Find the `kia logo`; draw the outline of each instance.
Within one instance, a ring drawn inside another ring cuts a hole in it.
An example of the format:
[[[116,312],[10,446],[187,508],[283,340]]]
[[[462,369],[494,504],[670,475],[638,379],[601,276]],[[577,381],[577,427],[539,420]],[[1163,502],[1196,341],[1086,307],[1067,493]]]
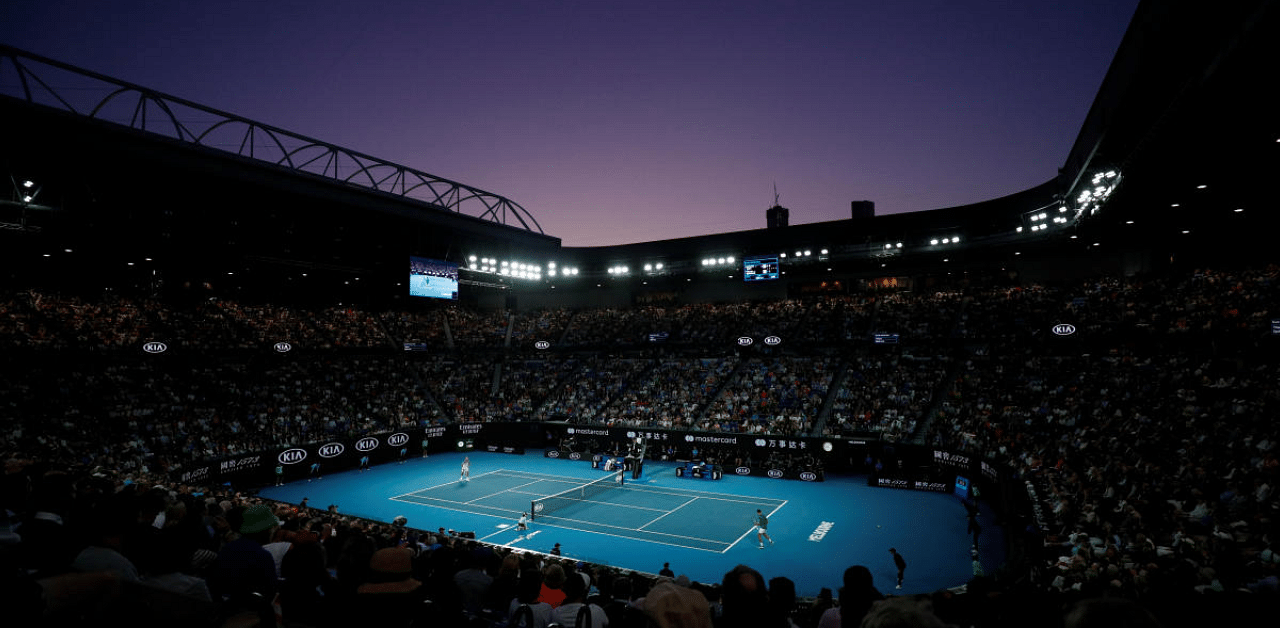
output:
[[[341,455],[345,450],[345,446],[340,443],[330,443],[320,447],[317,453],[323,458],[333,458]]]
[[[762,447],[766,445],[766,440],[762,439],[756,439],[754,442],[755,446]]]
[[[739,467],[735,469],[735,473],[739,475],[749,475],[751,472],[750,468],[746,467]]]
[[[833,450],[833,445],[832,443],[828,441],[823,443],[822,448],[824,451],[829,452]]]
[[[768,477],[773,478],[782,478],[784,474],[782,470],[776,469],[770,469],[767,473]]]
[[[560,456],[560,452],[555,450],[552,450],[547,452],[547,456],[551,458],[557,458]]]
[[[165,343],[157,341],[143,343],[142,347],[143,351],[148,353],[155,354],[163,353],[167,350],[167,346]]]
[[[286,353],[292,350],[292,345],[287,342],[278,342],[273,346],[274,350],[280,353]]]
[[[359,439],[355,444],[355,447],[358,451],[365,452],[371,451],[375,449],[379,446],[379,441],[375,438],[368,437]]]
[[[636,433],[634,432],[627,432],[626,434],[626,438],[631,439],[636,437]]]
[[[533,505],[533,509],[535,513],[539,513],[543,511],[545,507],[545,504],[541,502],[538,502]]]
[[[395,433],[388,437],[387,441],[389,446],[401,446],[409,442],[409,436],[404,433]]]
[[[550,342],[545,340],[535,341],[534,345],[536,349],[543,350],[550,348]]]
[[[804,481],[809,481],[811,482],[817,480],[817,476],[814,472],[806,471],[799,475],[800,479]]]
[[[1060,336],[1066,336],[1074,334],[1077,330],[1075,326],[1071,324],[1057,324],[1052,329],[1053,333]]]
[[[737,338],[737,344],[744,347],[753,344],[754,340],[750,337],[744,337],[746,336]]]
[[[580,453],[576,452],[572,452],[569,456],[570,461],[571,460],[579,460],[582,458],[581,457]]]
[[[781,337],[770,335],[772,336],[767,336],[764,340],[765,344],[771,346],[780,344],[781,340]]]
[[[280,453],[278,456],[278,461],[283,464],[295,464],[301,462],[306,459],[307,455],[306,450],[295,448]]]

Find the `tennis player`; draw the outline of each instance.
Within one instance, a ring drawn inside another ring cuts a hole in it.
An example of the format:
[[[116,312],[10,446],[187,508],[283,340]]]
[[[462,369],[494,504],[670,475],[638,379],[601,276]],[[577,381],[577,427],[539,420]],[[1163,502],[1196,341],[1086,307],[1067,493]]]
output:
[[[519,532],[523,532],[528,530],[529,514],[522,512],[518,521],[515,529]],[[520,538],[525,537],[522,533]]]
[[[470,465],[469,456],[467,456],[462,463],[461,470],[460,481],[469,481]]]
[[[775,544],[767,532],[768,520],[767,516],[763,514],[761,510],[757,509],[756,515],[753,517],[752,522],[756,531],[760,549],[764,549],[764,540],[768,540],[769,544],[771,545]]]

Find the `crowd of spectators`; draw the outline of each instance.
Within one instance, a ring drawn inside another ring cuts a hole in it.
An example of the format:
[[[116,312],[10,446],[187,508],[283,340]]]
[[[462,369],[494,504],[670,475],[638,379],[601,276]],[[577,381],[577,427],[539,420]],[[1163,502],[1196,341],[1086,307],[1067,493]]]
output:
[[[726,377],[733,372],[738,360],[731,358],[673,358],[661,358],[654,366],[632,381],[605,420],[610,424],[619,424],[640,427],[675,429],[696,429],[695,418],[701,414],[707,400],[712,398]]]
[[[804,435],[812,432],[832,379],[832,360],[822,356],[805,358],[779,357],[765,359],[753,357],[745,360],[715,398],[698,427],[708,431],[762,434]]]
[[[0,295],[0,411],[4,429],[7,592],[44,591],[16,599],[15,614],[68,613],[62,620],[126,612],[109,603],[138,593],[121,583],[148,580],[211,601],[211,613],[268,612],[215,575],[221,561],[247,560],[252,546],[284,542],[261,534],[261,505],[271,508],[271,527],[294,532],[272,585],[287,616],[290,600],[331,589],[325,600],[343,609],[297,622],[314,626],[363,606],[359,593],[422,591],[402,612],[454,613],[459,618],[510,611],[495,601],[459,610],[448,581],[478,566],[514,598],[532,580],[560,579],[546,567],[594,570],[535,554],[508,559],[488,546],[377,524],[167,482],[168,473],[185,464],[240,453],[410,426],[456,421],[556,420],[788,435],[874,432],[980,456],[1012,470],[1037,505],[1030,530],[1034,544],[1012,608],[1031,600],[1113,596],[1150,602],[1186,594],[1272,600],[1280,587],[1274,488],[1280,473],[1273,416],[1280,393],[1280,362],[1274,358],[1275,267],[1239,272],[1204,270],[1158,278],[1105,278],[1052,286],[1029,285],[786,300],[767,304],[653,305],[627,310],[546,310],[535,313],[475,312],[453,304],[433,312],[366,312],[350,305],[316,310],[218,300],[179,304],[115,295],[94,298],[24,291]],[[717,586],[699,587],[717,624],[726,627],[742,591],[772,589],[745,569]],[[980,615],[975,599],[1011,593],[1010,584],[983,576],[963,596],[932,599],[938,618]],[[725,351],[734,337],[773,334],[799,341],[775,350]],[[559,338],[566,351],[503,355],[508,339]],[[644,347],[655,330],[668,332],[669,350],[613,356],[586,347]],[[604,575],[577,598],[609,609]],[[628,577],[631,602],[666,582]],[[903,343],[885,348],[868,342],[872,331],[901,333]],[[170,355],[144,355],[138,345],[160,339],[175,349]],[[426,342],[422,355],[400,352],[400,342]],[[282,340],[302,349],[294,356],[269,349]],[[374,554],[401,545],[411,547],[408,555]],[[813,625],[814,617],[789,614],[796,625]],[[1003,618],[982,616],[976,625],[1001,625]],[[1050,333],[1067,321],[1075,335]],[[727,464],[743,452],[718,452]]]
[[[936,389],[944,380],[951,363],[950,355],[919,357],[912,355],[887,354],[875,356],[857,356],[850,359],[845,372],[845,380],[832,397],[830,414],[822,426],[824,435],[849,436],[879,433],[886,440],[900,441],[912,438],[924,417]]]

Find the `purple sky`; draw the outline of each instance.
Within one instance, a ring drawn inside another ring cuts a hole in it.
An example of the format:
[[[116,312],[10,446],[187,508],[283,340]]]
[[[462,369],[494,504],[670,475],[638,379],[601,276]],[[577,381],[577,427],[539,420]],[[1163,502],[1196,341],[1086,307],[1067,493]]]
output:
[[[782,1],[441,0],[144,2],[133,0],[6,0],[0,3],[0,42],[506,196],[529,210],[545,230],[568,246],[597,246],[762,228],[775,185],[793,224],[848,218],[851,200],[873,200],[879,215],[947,207],[1003,196],[1045,182],[1062,166],[1138,3],[1134,0]]]

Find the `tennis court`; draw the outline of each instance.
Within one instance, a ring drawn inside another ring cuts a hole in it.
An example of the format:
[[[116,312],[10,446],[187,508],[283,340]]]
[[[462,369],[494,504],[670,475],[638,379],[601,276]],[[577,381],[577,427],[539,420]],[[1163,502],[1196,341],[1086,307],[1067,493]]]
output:
[[[485,514],[515,519],[523,512],[533,512],[535,527],[549,526],[712,552],[726,552],[751,531],[751,520],[758,508],[771,517],[786,504],[785,500],[718,493],[616,481],[616,474],[608,474],[589,484],[580,478],[499,469],[470,478],[467,482],[454,481],[396,496],[393,500],[476,514]]]
[[[474,534],[478,540],[526,551],[548,552],[559,542],[566,558],[654,573],[667,561],[677,573],[705,583],[718,581],[736,564],[748,564],[770,577],[781,574],[794,580],[801,595],[816,595],[821,587],[839,588],[843,572],[849,565],[868,565],[878,584],[892,583],[897,571],[887,549],[895,546],[911,564],[904,591],[925,592],[966,582],[973,575],[966,511],[954,495],[868,487],[865,476],[828,476],[823,483],[731,476],[716,481],[676,477],[675,465],[650,461],[640,482],[628,479],[621,490],[604,490],[580,500],[566,499],[534,519],[526,532],[514,530],[519,514],[532,511],[533,500],[548,498],[609,476],[585,462],[472,451],[471,455],[471,480],[459,482],[459,466],[466,454],[450,453],[379,466],[364,472],[352,470],[260,489],[261,496],[290,503],[332,504],[342,514],[386,523],[402,515],[412,528],[431,530],[441,527]],[[982,560],[988,570],[1000,565],[1004,558],[1002,526],[989,511],[983,514]],[[776,544],[759,549],[750,521],[757,508],[770,515],[769,531]]]

